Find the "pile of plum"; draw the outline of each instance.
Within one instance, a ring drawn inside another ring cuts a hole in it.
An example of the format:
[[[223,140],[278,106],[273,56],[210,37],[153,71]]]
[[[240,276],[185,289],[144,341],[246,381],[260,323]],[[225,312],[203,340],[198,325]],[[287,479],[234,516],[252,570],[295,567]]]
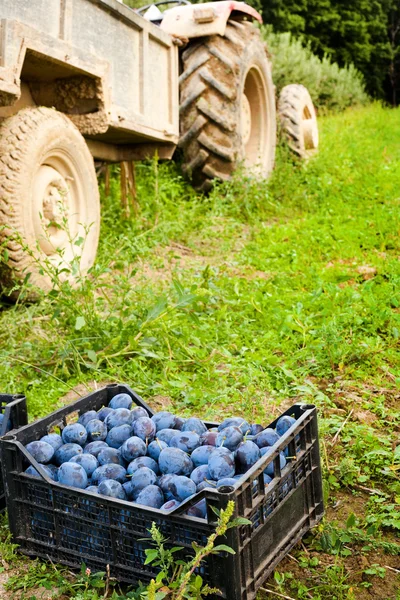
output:
[[[263,456],[272,451],[272,447],[295,422],[293,417],[283,416],[279,419],[275,430],[270,428],[264,429],[260,424],[250,424],[241,417],[233,417],[225,420],[216,428],[208,429],[202,420],[195,418],[184,419],[165,411],[155,413],[151,418],[144,408],[138,406],[132,407],[132,399],[127,393],[115,395],[107,407],[103,407],[98,411],[91,410],[81,415],[78,422],[66,426],[60,434],[51,433],[26,445],[26,449],[37,462],[41,464],[50,478],[64,485],[158,509],[173,510],[186,500],[205,488],[219,489],[224,486],[237,486],[250,468]],[[204,499],[188,508],[187,515],[206,518],[206,503]],[[272,480],[274,467],[272,461],[264,471],[265,486]],[[33,466],[29,466],[25,472],[33,477],[41,477]],[[285,467],[287,450],[280,453],[280,467]]]
[[[2,432],[4,423],[4,414],[2,413],[0,413],[0,432]],[[12,427],[11,421],[9,420],[5,428],[5,432],[9,431]]]

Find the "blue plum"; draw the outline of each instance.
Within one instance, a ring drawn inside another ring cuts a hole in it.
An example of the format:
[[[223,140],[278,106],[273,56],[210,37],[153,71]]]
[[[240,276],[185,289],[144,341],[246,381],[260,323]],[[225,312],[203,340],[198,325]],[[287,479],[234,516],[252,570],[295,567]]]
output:
[[[117,409],[121,408],[130,409],[133,403],[131,396],[125,393],[120,393],[113,397],[111,401],[109,402],[108,406],[113,409]]]
[[[99,452],[97,456],[97,459],[100,466],[111,463],[120,464],[121,466],[125,466],[125,462],[122,457],[120,450],[115,448],[106,447]]]
[[[131,410],[132,419],[132,423],[133,421],[143,417],[149,417],[149,414],[143,407],[137,406]]]
[[[117,449],[121,447],[125,441],[131,437],[131,426],[127,424],[122,424],[124,425],[117,426],[111,429],[108,434],[106,438],[106,443],[109,447]]]
[[[126,500],[126,494],[122,486],[119,482],[115,480],[108,479],[101,482],[98,487],[98,494],[111,497],[117,499]]]
[[[214,480],[204,480],[204,481],[200,483],[197,487],[196,491],[199,492],[207,488],[216,488],[218,482]]]
[[[55,452],[54,447],[47,442],[39,441],[34,441],[26,444],[26,449],[37,462],[45,464],[51,461]]]
[[[158,478],[157,483],[157,484],[163,492],[167,500],[171,500],[172,496],[169,491],[169,485],[173,477],[173,475],[165,474],[167,475],[162,475]]]
[[[142,456],[137,458],[130,462],[127,468],[127,475],[133,475],[139,468],[144,467],[151,468],[157,476],[159,473],[159,467],[157,462],[148,456]]]
[[[296,423],[296,419],[292,417],[287,415],[284,415],[278,419],[276,426],[276,431],[279,436],[281,436],[285,433]]]
[[[91,454],[85,453],[87,454],[79,454],[72,457],[68,462],[75,462],[83,467],[88,477],[91,477],[94,472],[98,466],[98,462],[96,458]]]
[[[42,467],[50,478],[54,481],[58,481],[58,468],[55,466],[51,464],[50,465],[46,465],[42,464]],[[33,466],[29,466],[26,470],[25,473],[38,478],[42,478],[41,477],[39,473]]]
[[[179,430],[169,429],[171,428],[167,428],[158,431],[156,436],[159,441],[163,441],[164,442],[168,445],[170,445],[171,441],[171,440],[175,435],[179,435],[180,434]]]
[[[218,431],[220,432],[227,428],[234,427],[238,427],[243,435],[250,433],[251,427],[247,421],[240,417],[232,417],[224,420],[218,427]]]
[[[102,441],[98,441],[94,442],[91,442],[85,445],[84,449],[84,453],[89,453],[96,457],[97,457],[100,452],[104,449],[108,448],[108,446],[106,442]]]
[[[190,453],[195,449],[199,447],[200,443],[200,438],[198,434],[194,432],[188,431],[183,432],[177,432],[177,435],[173,436],[170,442],[170,446],[178,448],[185,452]]]
[[[126,424],[131,425],[133,420],[133,418],[130,410],[125,408],[120,408],[113,410],[113,412],[108,414],[105,419],[104,422],[109,430]]]
[[[160,453],[159,460],[160,471],[165,474],[188,475],[192,472],[194,466],[192,461],[188,455],[183,451],[177,448],[166,448]]]
[[[210,445],[215,447],[216,446],[216,442],[218,435],[218,431],[207,431],[200,436],[200,441],[202,445]]]
[[[176,416],[176,420],[175,422],[174,429],[178,430],[182,430],[182,428],[186,420],[185,418]]]
[[[87,491],[94,493],[98,493],[98,486],[92,485],[91,485],[87,487],[86,490]]]
[[[202,464],[194,469],[191,474],[190,478],[196,485],[196,486],[206,479],[211,480],[212,478],[209,472],[208,465],[209,464]]]
[[[167,443],[164,442],[158,439],[156,439],[148,445],[147,450],[147,455],[154,460],[157,461],[162,450],[168,447]]]
[[[233,477],[235,474],[235,464],[234,459],[231,453],[227,454],[218,452],[217,448],[211,455],[208,464],[210,475],[213,480],[219,480],[223,478],[229,477]]]
[[[171,413],[167,411],[161,411],[154,414],[150,419],[155,423],[157,432],[163,429],[173,429],[175,425],[176,421],[176,416]]]
[[[236,449],[243,440],[243,434],[240,428],[233,426],[228,426],[219,432],[216,441],[216,446],[218,447],[222,446],[234,452]]]
[[[237,480],[231,477],[227,477],[227,478],[220,479],[217,483],[217,489],[221,487],[230,486],[236,486],[237,484]]]
[[[107,435],[108,431],[107,427],[105,423],[98,419],[93,419],[88,422],[86,426],[86,430],[88,434],[88,442],[95,441],[102,441],[106,440]]]
[[[93,472],[91,482],[96,485],[107,479],[112,479],[117,481],[120,483],[124,483],[126,480],[126,469],[120,465],[115,463],[111,463],[100,466]]]
[[[264,472],[263,475],[264,483],[266,487],[272,480],[272,478]]]
[[[172,497],[181,502],[190,497],[196,493],[196,486],[195,482],[188,478],[184,476],[174,475],[171,479],[168,485],[168,489],[172,496]]]
[[[84,446],[87,440],[87,432],[84,426],[79,423],[74,423],[69,425],[68,425],[63,429],[62,434],[62,439],[64,444],[71,443],[75,443],[81,445],[79,446]]]
[[[207,514],[207,507],[206,500],[202,499],[188,509],[186,515],[204,519],[205,519]]]
[[[215,446],[209,445],[204,445],[197,448],[192,452],[191,457],[195,467],[202,465],[207,465],[211,453],[215,450]]]
[[[128,499],[132,500],[136,500],[137,497],[142,490],[151,485],[155,485],[157,481],[157,477],[155,473],[150,469],[146,467],[141,467],[135,472],[134,477],[127,482],[122,485],[127,495]]]
[[[197,418],[193,417],[186,420],[181,429],[182,432],[194,432],[201,436],[202,434],[207,432],[207,428],[203,421]]]
[[[67,462],[62,464],[59,468],[58,473],[58,479],[59,483],[67,486],[76,488],[83,489],[87,487],[88,480],[86,472],[82,466],[76,463],[72,462]]]
[[[260,433],[256,435],[254,441],[260,449],[266,447],[272,446],[279,440],[279,436],[276,431],[270,428],[266,428]]]
[[[50,434],[43,436],[40,440],[40,441],[45,442],[51,445],[54,449],[55,452],[57,450],[64,444],[60,435],[56,433],[50,433]]]
[[[86,428],[87,423],[91,420],[97,418],[97,413],[95,410],[91,410],[84,413],[79,416],[78,422]]]
[[[131,436],[122,444],[121,449],[121,453],[124,459],[128,462],[130,462],[136,458],[146,455],[146,445],[144,441],[140,438],[136,436]]]
[[[136,503],[142,505],[158,509],[164,504],[164,496],[161,490],[158,486],[154,485],[150,485],[143,489],[136,499]]]
[[[58,466],[69,461],[72,457],[83,452],[82,448],[80,445],[73,443],[69,443],[61,446],[54,454],[53,462]]]
[[[239,445],[235,453],[235,457],[237,468],[240,473],[244,473],[260,459],[261,455],[259,447],[255,443],[251,441],[245,441]]]
[[[264,473],[265,473],[271,477],[274,477],[274,461],[271,461],[267,467],[265,468]],[[283,452],[279,452],[280,462],[280,469],[283,469],[286,465],[286,460],[285,456]],[[264,456],[268,455],[267,456],[273,452],[273,449],[270,447],[266,447],[261,449],[261,455]]]
[[[148,417],[141,417],[133,421],[132,427],[132,431],[134,435],[140,438],[146,442],[150,442],[154,440],[156,433],[156,426],[152,420]]]
[[[113,409],[112,409],[108,407],[102,407],[97,413],[97,415],[98,416],[94,417],[104,422],[106,418],[108,415],[109,414],[113,412]]]
[[[264,430],[264,427],[262,425],[258,424],[251,424],[250,433],[253,436],[255,436],[260,433]]]

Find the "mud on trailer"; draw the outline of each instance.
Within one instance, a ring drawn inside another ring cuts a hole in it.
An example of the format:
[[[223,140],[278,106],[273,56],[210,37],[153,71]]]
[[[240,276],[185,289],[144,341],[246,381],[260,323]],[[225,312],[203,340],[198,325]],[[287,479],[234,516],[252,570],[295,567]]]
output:
[[[163,13],[151,6],[145,17],[116,0],[2,0],[0,7],[0,246],[9,260],[0,273],[0,282],[8,286],[21,283],[29,273],[31,283],[45,290],[51,289],[51,279],[40,267],[40,261],[48,261],[66,277],[72,277],[71,270],[62,267],[79,258],[81,273],[87,271],[95,260],[100,228],[100,204],[94,160],[113,162],[140,160],[157,154],[160,159],[171,159],[177,146],[182,149],[184,171],[198,190],[209,191],[214,178],[227,180],[241,162],[261,178],[267,177],[274,165],[276,134],[276,98],[267,51],[255,24],[262,19],[254,9],[242,2],[228,1],[190,5],[184,0]],[[314,108],[307,90],[301,85],[284,87],[279,101],[278,110],[290,145],[304,158],[318,147],[318,133]],[[73,241],[83,237],[86,242],[79,248]]]

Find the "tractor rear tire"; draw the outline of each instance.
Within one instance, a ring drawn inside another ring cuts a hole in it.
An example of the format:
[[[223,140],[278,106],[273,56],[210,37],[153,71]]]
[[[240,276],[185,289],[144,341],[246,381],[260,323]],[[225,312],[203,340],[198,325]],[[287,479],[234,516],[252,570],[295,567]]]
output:
[[[317,152],[319,142],[318,127],[317,119],[313,103],[307,88],[299,84],[292,84],[284,87],[281,92],[278,105],[278,110],[281,126],[281,130],[293,152],[302,158],[307,159]]]
[[[262,178],[268,177],[274,165],[276,138],[276,117],[275,92],[265,46],[258,30],[251,23],[229,20],[224,37],[217,35],[192,41],[182,54],[183,71],[180,77],[180,126],[181,134],[179,145],[183,152],[183,170],[191,178],[195,188],[207,192],[212,186],[213,179],[229,180],[237,167],[242,163],[247,172]]]
[[[22,284],[28,275],[32,291],[27,293],[28,298],[36,298],[34,287],[48,291],[52,289],[54,281],[67,279],[73,283],[91,267],[95,260],[100,228],[100,202],[94,163],[83,136],[68,118],[55,110],[41,107],[23,109],[3,121],[0,127],[0,248],[8,260],[0,275],[3,288]]]

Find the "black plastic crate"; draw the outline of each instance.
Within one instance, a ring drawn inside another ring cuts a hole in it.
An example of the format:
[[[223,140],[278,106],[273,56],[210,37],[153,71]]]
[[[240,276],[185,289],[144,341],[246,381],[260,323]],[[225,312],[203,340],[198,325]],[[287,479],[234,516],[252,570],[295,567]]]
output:
[[[22,395],[14,395],[0,394],[0,414],[4,414],[4,418],[0,428],[0,437],[6,434],[9,430],[16,429],[27,424],[27,415],[26,398]],[[1,466],[0,467],[0,513],[4,512],[6,505]]]
[[[275,446],[274,452],[261,458],[246,474],[238,487],[220,488],[224,491],[204,490],[171,512],[152,509],[129,502],[103,497],[86,491],[65,487],[49,479],[43,469],[25,450],[24,445],[58,427],[62,428],[81,413],[107,405],[113,396],[122,392],[130,394],[136,404],[143,406],[151,416],[153,411],[128,386],[115,384],[97,391],[56,412],[5,437],[0,441],[5,465],[4,472],[10,527],[15,541],[24,554],[46,558],[78,569],[83,561],[93,570],[103,570],[109,564],[112,576],[129,583],[148,582],[157,575],[157,570],[151,565],[144,565],[147,543],[140,539],[149,536],[148,531],[154,521],[173,545],[183,546],[186,555],[192,553],[192,541],[202,545],[215,528],[215,515],[211,507],[224,508],[229,500],[235,501],[236,515],[248,518],[252,524],[230,529],[224,542],[235,550],[235,555],[214,556],[201,567],[200,572],[205,582],[221,590],[223,599],[232,600],[250,600],[255,598],[258,589],[280,561],[310,528],[314,527],[323,515],[322,487],[316,409],[314,405],[295,405],[283,414],[293,415],[297,421]],[[188,508],[203,498],[207,500],[207,520],[184,515]],[[275,476],[268,486],[264,486],[263,471],[273,460]],[[287,447],[292,458],[281,472],[279,463],[279,452]],[[23,473],[29,463],[42,475],[42,480]]]

